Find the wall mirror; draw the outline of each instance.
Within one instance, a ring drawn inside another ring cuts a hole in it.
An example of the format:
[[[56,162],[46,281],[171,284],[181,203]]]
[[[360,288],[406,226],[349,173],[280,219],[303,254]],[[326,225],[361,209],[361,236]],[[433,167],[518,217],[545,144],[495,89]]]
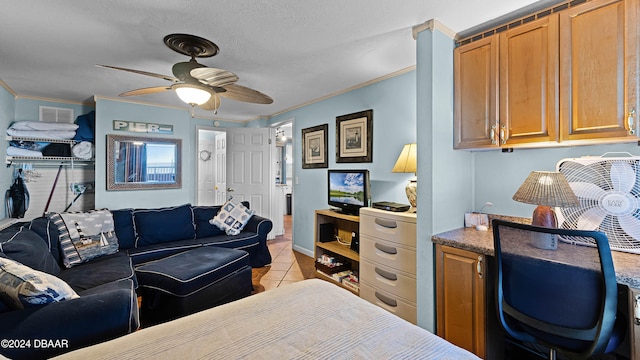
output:
[[[181,188],[181,139],[114,135],[110,133],[107,137],[107,190],[129,190]]]

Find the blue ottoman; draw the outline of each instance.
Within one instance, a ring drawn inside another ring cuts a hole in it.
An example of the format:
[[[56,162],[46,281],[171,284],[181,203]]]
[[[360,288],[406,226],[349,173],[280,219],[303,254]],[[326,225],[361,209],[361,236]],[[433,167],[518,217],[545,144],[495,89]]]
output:
[[[136,275],[141,290],[142,304],[140,311],[140,320],[143,327],[167,321],[189,314],[239,299],[250,295],[252,290],[252,276],[248,253],[242,250],[207,246],[193,249],[136,267]]]

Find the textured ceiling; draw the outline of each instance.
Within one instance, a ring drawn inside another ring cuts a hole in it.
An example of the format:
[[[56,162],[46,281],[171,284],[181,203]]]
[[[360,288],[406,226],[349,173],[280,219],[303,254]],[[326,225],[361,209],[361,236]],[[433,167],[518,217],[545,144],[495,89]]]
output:
[[[163,42],[164,36],[171,33],[185,33],[207,38],[221,47],[216,57],[197,59],[201,64],[231,71],[240,77],[238,84],[261,91],[275,99],[271,105],[248,104],[223,98],[219,113],[196,111],[198,117],[240,121],[271,115],[415,65],[415,44],[411,28],[433,18],[455,32],[459,32],[536,2],[531,0],[405,0],[399,1],[377,0],[278,0],[266,1],[244,0],[109,0],[74,1],[23,0],[3,2],[0,14],[0,80],[19,96],[57,99],[77,102],[92,101],[94,95],[116,99],[121,92],[144,87],[171,85],[166,80],[96,67],[97,63],[171,75],[171,65],[189,58],[168,49]],[[127,99],[188,109],[172,91]]]

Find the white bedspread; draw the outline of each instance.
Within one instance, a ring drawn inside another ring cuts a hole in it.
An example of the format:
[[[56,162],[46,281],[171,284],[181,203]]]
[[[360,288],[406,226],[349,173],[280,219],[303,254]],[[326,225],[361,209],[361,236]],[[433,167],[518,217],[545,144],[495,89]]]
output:
[[[239,359],[414,359],[479,359],[472,354],[380,308],[365,301],[345,290],[321,280],[314,279],[299,282],[252,296],[167,323],[145,329],[111,341],[62,355],[64,359]]]

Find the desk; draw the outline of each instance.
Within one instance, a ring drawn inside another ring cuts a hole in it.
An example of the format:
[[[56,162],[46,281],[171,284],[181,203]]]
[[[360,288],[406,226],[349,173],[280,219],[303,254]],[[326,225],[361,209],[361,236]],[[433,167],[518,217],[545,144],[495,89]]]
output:
[[[437,245],[445,246],[466,251],[480,255],[493,257],[494,253],[493,238],[492,230],[486,231],[479,231],[474,228],[462,228],[434,235],[432,238],[432,242]],[[630,297],[640,295],[640,255],[616,251],[612,251],[612,255],[618,283],[629,288]],[[640,326],[633,323],[633,313],[631,308],[629,318],[631,339],[631,359],[640,360]],[[487,290],[486,295],[487,311],[485,315],[488,321],[486,326],[491,326],[491,317],[495,317],[495,312],[490,311],[494,308],[493,295],[493,291]],[[493,289],[493,279],[490,271],[484,271],[487,275],[483,278],[488,289]],[[493,261],[485,261],[486,265],[492,265]],[[492,331],[487,331],[487,337],[491,336]],[[628,299],[619,299],[626,304]],[[492,339],[486,339],[487,345]],[[629,299],[630,306],[634,303]],[[488,354],[493,353],[488,350]],[[438,256],[438,250],[435,255]]]

